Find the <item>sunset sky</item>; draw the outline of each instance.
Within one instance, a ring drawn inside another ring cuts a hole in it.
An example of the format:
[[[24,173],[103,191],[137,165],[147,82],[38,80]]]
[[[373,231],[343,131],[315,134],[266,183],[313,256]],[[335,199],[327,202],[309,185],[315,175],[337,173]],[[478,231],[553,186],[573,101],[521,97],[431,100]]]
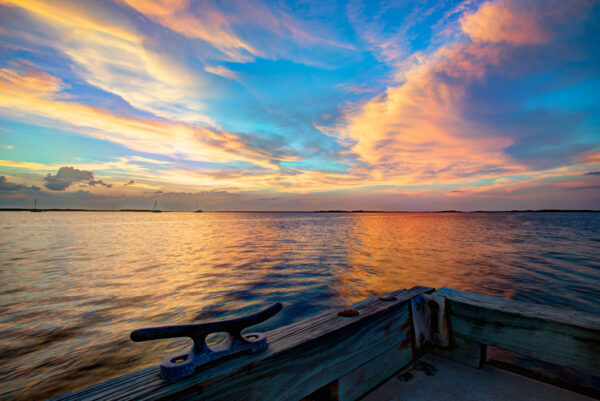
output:
[[[367,1],[236,1],[134,0],[70,1],[0,0],[0,207],[32,207],[35,198],[39,207],[120,208],[150,208],[156,199],[164,210],[192,210],[198,202],[204,210],[307,210],[324,209],[435,210],[565,209],[600,208],[600,1],[539,0],[527,1]]]

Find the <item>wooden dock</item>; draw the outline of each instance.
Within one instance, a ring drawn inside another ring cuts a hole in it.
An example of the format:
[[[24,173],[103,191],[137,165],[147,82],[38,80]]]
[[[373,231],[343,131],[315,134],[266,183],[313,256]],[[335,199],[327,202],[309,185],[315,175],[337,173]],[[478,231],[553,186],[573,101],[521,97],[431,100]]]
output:
[[[394,376],[361,399],[361,401],[422,401],[426,400],[447,401],[592,401],[593,398],[580,394],[521,375],[487,365],[478,370],[433,354],[426,354],[405,372]]]
[[[534,359],[570,368],[576,372],[600,378],[600,316],[443,288],[437,291],[427,287],[416,287],[367,299],[349,307],[351,313],[326,312],[299,322],[266,333],[269,345],[265,351],[234,356],[199,367],[193,375],[177,381],[161,380],[158,366],[145,369],[56,398],[56,400],[154,400],[169,399],[188,400],[358,400],[391,378],[410,367],[424,355],[432,353],[478,369],[486,363],[486,346],[494,346]],[[598,389],[590,388],[587,393],[598,397]]]

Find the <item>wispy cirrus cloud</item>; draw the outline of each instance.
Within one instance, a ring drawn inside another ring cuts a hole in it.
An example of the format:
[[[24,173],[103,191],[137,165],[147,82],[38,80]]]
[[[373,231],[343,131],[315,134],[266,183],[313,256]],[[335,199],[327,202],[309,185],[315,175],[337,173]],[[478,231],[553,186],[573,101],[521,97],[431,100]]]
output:
[[[71,61],[75,73],[89,84],[122,98],[135,108],[155,115],[211,125],[216,123],[204,114],[204,104],[199,93],[206,91],[206,83],[201,76],[183,62],[179,48],[175,46],[164,47],[145,32],[139,31],[133,21],[109,3],[86,3],[68,2],[64,4],[31,1],[7,0],[7,5],[27,11],[36,25],[38,32],[13,32],[37,44],[58,50]],[[118,21],[112,25],[106,21]]]
[[[223,66],[219,65],[217,66],[207,66],[205,67],[205,71],[209,72],[209,73],[221,76],[230,79],[236,79],[237,77],[236,73],[233,71]]]
[[[217,131],[187,123],[166,120],[160,121],[121,116],[101,108],[85,105],[72,100],[66,101],[59,91],[61,84],[53,77],[28,65],[21,69],[0,69],[0,107],[9,113],[24,112],[55,120],[84,129],[79,132],[84,135],[115,142],[137,151],[195,160],[206,160],[222,162],[244,161],[260,166],[277,169],[280,160],[294,160],[294,156],[281,152],[276,156],[268,149],[251,145],[238,135],[224,131]]]
[[[37,0],[2,0],[0,3],[4,5],[22,8],[35,15],[41,19],[49,21],[54,25],[58,27],[67,27],[71,29],[89,30],[101,33],[127,41],[132,42],[141,42],[142,36],[135,32],[132,26],[126,23],[126,19],[119,19],[116,24],[114,21],[115,16],[102,11],[101,7],[94,8],[91,3],[89,8],[78,2],[68,1],[61,4]],[[112,24],[107,17],[110,15],[114,19]]]
[[[187,37],[200,39],[209,43],[224,54],[229,60],[241,62],[248,61],[261,53],[235,33],[225,15],[210,3],[192,3],[188,0],[162,0],[155,2],[150,2],[142,0],[124,0],[122,1],[143,15],[160,24],[174,31]]]
[[[221,54],[216,54],[210,51],[203,51],[202,59],[206,60],[210,59],[242,63],[253,62],[256,58],[275,59],[290,59],[311,65],[324,63],[317,55],[311,56],[303,50],[307,47],[311,46],[314,52],[317,48],[321,51],[355,51],[354,45],[332,38],[332,32],[323,30],[324,24],[308,23],[289,14],[286,5],[259,1],[251,3],[240,1],[227,2],[227,7],[220,7],[216,2],[194,2],[187,0],[163,0],[155,2],[136,0],[121,0],[147,18],[187,38],[202,40]],[[228,71],[226,76],[217,72],[225,72],[224,67],[213,67],[209,62],[207,71],[230,78]],[[252,32],[252,35],[243,35],[238,32]],[[308,5],[307,8],[319,8]]]

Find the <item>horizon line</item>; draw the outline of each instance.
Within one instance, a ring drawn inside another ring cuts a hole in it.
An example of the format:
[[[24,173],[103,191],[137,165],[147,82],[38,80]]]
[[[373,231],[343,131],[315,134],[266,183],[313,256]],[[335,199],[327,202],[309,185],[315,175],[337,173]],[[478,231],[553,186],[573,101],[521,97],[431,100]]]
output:
[[[523,209],[501,210],[422,210],[418,211],[398,210],[362,210],[358,209],[352,210],[340,210],[332,209],[330,210],[179,210],[161,210],[161,212],[168,213],[194,213],[198,212],[207,213],[520,213],[533,213],[588,212],[600,212],[600,210],[590,209]],[[153,212],[153,209],[95,209],[73,208],[50,208],[42,209],[40,208],[35,210],[47,212],[53,211],[66,212]],[[0,211],[31,211],[31,208],[0,208]]]

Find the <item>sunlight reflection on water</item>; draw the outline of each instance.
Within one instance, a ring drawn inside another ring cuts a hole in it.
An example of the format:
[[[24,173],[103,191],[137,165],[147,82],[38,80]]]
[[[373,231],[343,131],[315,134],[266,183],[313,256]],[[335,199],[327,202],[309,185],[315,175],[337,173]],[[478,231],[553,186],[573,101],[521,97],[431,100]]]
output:
[[[276,301],[284,302],[284,310],[274,319],[252,330],[267,330],[290,323],[329,308],[339,308],[370,296],[416,285],[444,286],[527,301],[600,313],[600,214],[595,213],[361,214],[331,213],[168,213],[48,212],[39,214],[8,212],[0,214],[0,397],[37,399],[60,394],[160,362],[163,358],[187,346],[187,340],[132,343],[128,336],[133,328],[217,319],[249,313]]]

